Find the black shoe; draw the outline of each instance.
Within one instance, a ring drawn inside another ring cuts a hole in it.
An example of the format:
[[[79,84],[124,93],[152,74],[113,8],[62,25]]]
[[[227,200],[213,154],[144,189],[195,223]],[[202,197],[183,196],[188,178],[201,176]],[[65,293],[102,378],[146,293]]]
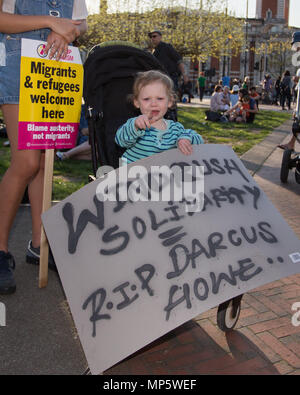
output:
[[[16,285],[13,274],[13,270],[15,269],[15,262],[13,257],[9,252],[7,253],[3,251],[0,251],[0,294],[10,294],[15,292],[16,290]]]
[[[28,246],[26,257],[26,262],[30,264],[39,265],[40,261],[40,247],[35,248],[32,244],[32,242],[30,239]],[[49,252],[48,265],[49,269],[54,271],[57,272],[57,268],[50,248],[49,247]]]

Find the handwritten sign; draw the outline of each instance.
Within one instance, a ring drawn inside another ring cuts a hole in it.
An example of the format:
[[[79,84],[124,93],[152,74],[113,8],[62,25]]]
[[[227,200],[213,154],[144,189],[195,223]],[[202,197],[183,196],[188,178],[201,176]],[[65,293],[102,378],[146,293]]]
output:
[[[193,156],[185,156],[175,149],[142,160],[130,165],[141,164],[149,169],[152,165],[183,166],[205,166],[204,180],[205,190],[203,211],[191,212],[186,210],[184,202],[161,201],[157,202],[102,201],[97,198],[96,190],[105,180],[97,180],[78,191],[43,214],[43,221],[65,291],[91,371],[96,374],[104,370],[183,323],[233,297],[242,294],[263,284],[300,272],[300,241],[257,185],[230,147],[217,145],[194,146]]]
[[[19,149],[49,149],[53,148],[62,149],[75,147],[79,125],[82,99],[83,69],[78,48],[69,46],[67,57],[59,61],[49,59],[44,50],[46,42],[26,39],[22,39],[20,83],[19,137],[18,142]]]

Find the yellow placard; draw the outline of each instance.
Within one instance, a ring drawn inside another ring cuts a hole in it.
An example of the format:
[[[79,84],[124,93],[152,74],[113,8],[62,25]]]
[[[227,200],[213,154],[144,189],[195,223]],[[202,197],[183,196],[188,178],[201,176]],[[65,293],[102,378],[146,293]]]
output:
[[[69,47],[68,54],[65,59],[58,61],[48,58],[44,51],[45,43],[34,40],[28,40],[26,39],[22,41],[22,55],[21,60],[20,83],[19,126],[19,149],[24,149],[71,148],[76,144],[76,140],[80,119],[82,99],[83,77],[83,69],[78,49],[73,47]]]

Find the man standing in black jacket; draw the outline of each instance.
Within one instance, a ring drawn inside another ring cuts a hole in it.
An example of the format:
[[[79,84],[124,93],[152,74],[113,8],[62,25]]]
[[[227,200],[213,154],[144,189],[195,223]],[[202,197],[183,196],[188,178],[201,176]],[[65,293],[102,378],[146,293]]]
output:
[[[188,75],[186,73],[184,64],[181,56],[174,48],[171,44],[166,43],[162,41],[162,35],[161,31],[157,30],[152,31],[147,34],[151,40],[152,46],[154,49],[153,54],[162,65],[173,81],[174,85],[174,90],[178,95],[179,89],[179,77],[182,73],[184,85],[186,85],[189,81]],[[176,109],[168,110],[167,117],[177,122],[177,113]]]
[[[162,34],[159,30],[155,30],[148,33],[150,39],[154,50],[153,54],[164,67],[173,81],[175,90],[176,92],[178,89],[178,85],[179,75],[182,73],[185,85],[189,80],[187,73],[186,75],[184,64],[181,55],[175,50],[173,46],[162,41]]]

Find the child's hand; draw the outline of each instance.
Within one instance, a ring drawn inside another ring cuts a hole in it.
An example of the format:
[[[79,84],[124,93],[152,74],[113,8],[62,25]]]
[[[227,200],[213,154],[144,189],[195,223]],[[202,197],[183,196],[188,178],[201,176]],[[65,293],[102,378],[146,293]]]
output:
[[[191,140],[185,139],[180,139],[178,142],[178,147],[181,152],[186,155],[188,155],[192,154],[193,150],[192,145],[190,141]]]
[[[149,126],[151,126],[149,118],[148,119],[147,115],[139,115],[141,116],[137,117],[134,124],[136,129],[144,130],[151,127]]]

